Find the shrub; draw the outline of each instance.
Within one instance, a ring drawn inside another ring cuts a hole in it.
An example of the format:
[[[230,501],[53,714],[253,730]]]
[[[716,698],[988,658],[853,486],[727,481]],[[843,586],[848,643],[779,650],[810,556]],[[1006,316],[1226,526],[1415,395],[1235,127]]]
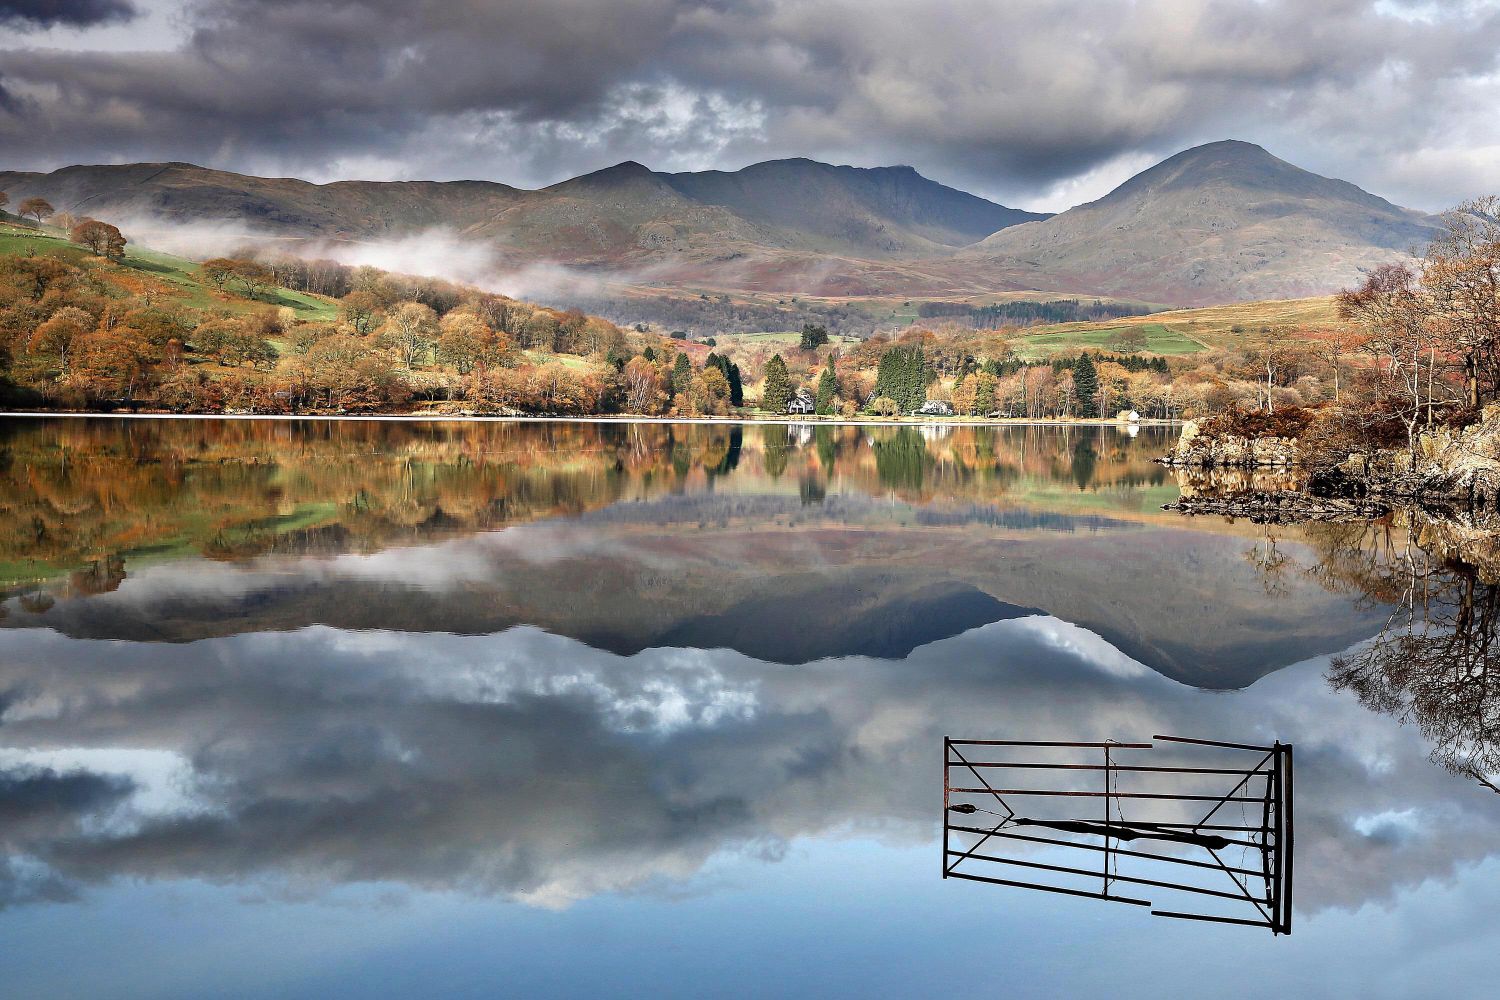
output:
[[[1315,420],[1314,410],[1298,406],[1288,406],[1269,413],[1262,410],[1247,410],[1235,408],[1209,418],[1200,425],[1201,432],[1208,435],[1235,435],[1248,438],[1272,437],[1299,438]]]

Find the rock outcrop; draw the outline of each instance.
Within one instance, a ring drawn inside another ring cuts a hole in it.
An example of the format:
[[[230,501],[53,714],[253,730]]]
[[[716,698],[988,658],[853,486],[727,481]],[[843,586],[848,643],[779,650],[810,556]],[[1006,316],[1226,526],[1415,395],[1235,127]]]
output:
[[[1288,468],[1298,464],[1301,458],[1297,438],[1261,437],[1252,438],[1226,433],[1214,434],[1204,433],[1197,421],[1187,421],[1183,426],[1178,443],[1168,455],[1158,461],[1172,467],[1205,469],[1250,468]]]

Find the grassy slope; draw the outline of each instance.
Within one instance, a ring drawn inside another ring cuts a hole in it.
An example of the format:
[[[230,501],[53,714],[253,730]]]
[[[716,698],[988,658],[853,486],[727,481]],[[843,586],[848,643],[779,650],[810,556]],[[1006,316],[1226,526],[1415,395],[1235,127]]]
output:
[[[332,300],[285,289],[272,289],[262,298],[253,301],[234,295],[222,295],[204,283],[198,263],[180,257],[134,246],[127,248],[123,263],[105,265],[112,275],[125,279],[144,280],[158,285],[176,302],[186,307],[203,310],[223,309],[240,314],[268,306],[292,308],[302,320],[327,321],[335,317],[338,308]],[[90,257],[86,250],[67,241],[60,230],[47,226],[41,230],[0,220],[0,253],[17,255],[32,252],[79,264]]]
[[[1138,328],[1147,335],[1149,352],[1167,355],[1184,355],[1219,347],[1241,346],[1255,343],[1272,330],[1281,327],[1321,327],[1341,325],[1332,296],[1314,298],[1236,303],[1228,305],[1170,311],[1093,323],[1074,323],[1032,327],[1016,340],[1016,350],[1023,355],[1042,356],[1060,352],[1075,352],[1081,348],[1111,349],[1110,339],[1123,329]]]

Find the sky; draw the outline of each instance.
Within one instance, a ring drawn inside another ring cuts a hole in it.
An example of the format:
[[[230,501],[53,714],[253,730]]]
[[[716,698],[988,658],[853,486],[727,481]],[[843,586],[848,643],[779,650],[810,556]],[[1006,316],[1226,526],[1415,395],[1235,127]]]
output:
[[[1303,167],[1353,182],[1402,204],[1433,211],[1500,188],[1500,0],[1140,0],[1106,3],[1084,0],[461,0],[0,0],[0,169],[49,169],[70,163],[182,160],[252,173],[335,179],[490,179],[532,188],[630,158],[666,170],[735,168],[764,159],[798,155],[864,166],[908,163],[929,177],[1020,207],[1052,211],[1100,196],[1135,172],[1185,147],[1225,138],[1250,140]]]

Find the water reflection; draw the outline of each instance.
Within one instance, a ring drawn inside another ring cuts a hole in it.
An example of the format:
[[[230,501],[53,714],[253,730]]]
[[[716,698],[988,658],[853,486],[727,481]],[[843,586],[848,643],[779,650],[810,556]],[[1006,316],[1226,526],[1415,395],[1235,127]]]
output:
[[[762,872],[808,845],[874,838],[921,848],[921,885],[938,882],[930,862],[941,813],[935,750],[946,734],[1041,733],[1063,740],[1129,739],[1147,733],[1218,734],[1298,745],[1298,915],[1345,929],[1345,912],[1413,897],[1436,880],[1464,881],[1493,853],[1500,801],[1471,778],[1493,778],[1493,707],[1480,696],[1495,616],[1491,562],[1475,556],[1465,583],[1433,526],[1397,523],[1272,528],[1160,513],[1177,489],[1149,460],[1164,444],[1151,428],[1134,440],[1109,428],[920,433],[900,428],[11,421],[0,430],[0,855],[0,934],[42,919],[86,921],[113,886],[200,883],[260,895],[290,927],[304,927],[293,903],[372,885],[395,894],[429,891],[566,909],[623,894],[621,928],[647,899],[711,888],[726,863]],[[1409,618],[1434,658],[1457,642],[1467,667],[1432,678],[1361,665],[1371,636],[1404,642]],[[813,874],[803,902],[855,895],[867,921],[909,912],[910,898]],[[764,910],[721,914],[727,936],[765,940]],[[1464,708],[1457,723],[1426,721],[1450,701]],[[1414,578],[1407,542],[1434,554]],[[1169,964],[1182,941],[1169,939],[1147,958]],[[1429,756],[1469,762],[1445,773]]]
[[[1242,526],[1188,523],[1157,508],[1175,495],[1163,469],[1150,463],[1163,434],[1150,429],[1134,440],[1112,428],[939,429],[782,426],[348,424],[56,421],[13,425],[6,440],[9,500],[0,511],[0,562],[14,581],[1,628],[49,627],[77,637],[176,641],[304,625],[482,633],[530,623],[620,654],[662,646],[729,647],[762,659],[795,664],[853,652],[898,657],[927,642],[1020,614],[1045,612],[1088,628],[1154,669],[1201,686],[1237,687],[1310,652],[1334,652],[1371,633],[1384,615],[1309,581],[1291,581],[1281,602],[1267,604],[1261,575],[1241,558]],[[1301,551],[1294,531],[1284,546]]]
[[[852,657],[789,670],[724,651],[655,650],[625,659],[528,628],[485,637],[358,634],[320,628],[163,647],[130,643],[107,651],[44,631],[12,634],[0,673],[12,806],[2,834],[11,858],[8,898],[59,898],[91,883],[125,877],[269,880],[305,891],[353,881],[509,895],[547,905],[688,876],[725,849],[777,852],[790,841],[868,824],[897,836],[926,839],[940,810],[931,751],[945,732],[1045,731],[1066,738],[1128,738],[1143,731],[1280,733],[1296,740],[1299,758],[1299,901],[1308,911],[1378,899],[1491,853],[1499,800],[1435,780],[1423,740],[1329,690],[1316,670],[1276,675],[1230,700],[1182,687],[1134,664],[1088,633],[1047,617],[992,624],[922,648],[903,661]],[[1406,816],[1398,837],[1377,818]]]
[[[103,420],[11,420],[0,424],[0,470],[6,489],[0,511],[0,584],[16,585],[89,565],[105,556],[131,562],[189,553],[229,560],[275,551],[363,551],[597,510],[615,503],[720,489],[780,492],[787,477],[811,494],[836,490],[909,502],[1032,502],[1050,497],[1065,477],[1092,492],[1070,504],[1078,510],[1154,511],[1173,492],[1165,470],[1151,464],[1161,433],[1133,440],[1111,428],[1050,429],[904,428],[535,423],[505,424],[337,422],[127,421]],[[1086,470],[1077,463],[1078,448],[1092,456]]]
[[[1490,527],[1468,532],[1455,523],[1408,518],[1388,536],[1393,558],[1377,561],[1380,571],[1369,574],[1368,591],[1396,605],[1377,636],[1332,661],[1327,675],[1335,687],[1352,691],[1366,707],[1415,724],[1433,745],[1432,759],[1451,772],[1473,778],[1496,792],[1500,766],[1500,650],[1495,643],[1500,626],[1500,588],[1491,571],[1500,548]],[[1338,542],[1349,543],[1347,533]]]

